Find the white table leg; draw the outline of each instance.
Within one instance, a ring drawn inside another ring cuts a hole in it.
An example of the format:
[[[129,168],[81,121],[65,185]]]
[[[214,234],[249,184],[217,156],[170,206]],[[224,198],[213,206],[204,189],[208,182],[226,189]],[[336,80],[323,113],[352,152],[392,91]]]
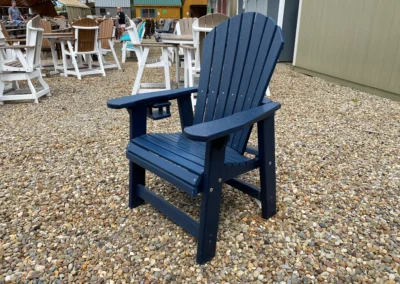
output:
[[[179,57],[179,45],[176,45],[175,48],[176,55],[175,53],[176,61],[176,76],[177,88],[179,88],[180,78],[180,74]]]

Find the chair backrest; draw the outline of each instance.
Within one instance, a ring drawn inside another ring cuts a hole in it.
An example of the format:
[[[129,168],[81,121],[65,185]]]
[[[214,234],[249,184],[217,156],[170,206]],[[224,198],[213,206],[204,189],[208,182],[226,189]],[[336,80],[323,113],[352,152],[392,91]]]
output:
[[[115,28],[113,24],[113,20],[110,18],[101,22],[99,26],[99,38],[107,38],[105,39],[101,39],[100,42],[102,48],[105,49],[110,49],[108,38],[110,38],[114,37],[115,33]]]
[[[138,29],[132,20],[130,20],[130,26],[126,29],[128,32],[131,42],[135,44],[140,44],[143,39],[144,33],[145,31],[146,21],[144,21],[140,23]]]
[[[11,38],[9,36],[9,34],[6,28],[3,24],[0,24],[1,28],[1,31],[3,35],[6,39],[7,39]]]
[[[165,19],[164,24],[162,30],[163,31],[168,32],[170,29],[171,28],[172,20],[168,20],[170,19],[166,20]]]
[[[44,31],[44,33],[50,33],[52,32],[51,23],[49,21],[42,19],[40,21],[40,29],[41,27]],[[51,44],[49,40],[45,38],[43,38],[42,41],[42,49],[49,49],[51,46]]]
[[[205,32],[202,32],[196,31],[196,28],[201,28],[212,29],[218,25],[222,22],[228,19],[229,17],[223,14],[219,14],[217,13],[215,14],[208,14],[199,18],[198,20],[194,20],[192,24],[193,39],[194,47],[196,47],[195,60],[195,69],[199,69],[200,68],[200,64],[202,48],[202,43],[205,36]]]
[[[98,31],[99,27],[94,19],[87,18],[83,18],[72,23],[72,27],[73,33],[75,37],[75,50],[78,52],[89,52],[98,50],[98,45],[97,41],[98,37]]]
[[[197,18],[183,18],[177,24],[175,28],[175,30],[177,35],[192,35],[192,25],[195,20],[197,20]]]
[[[272,19],[258,13],[244,13],[223,22],[211,31],[204,40],[203,47],[203,54],[197,100],[194,119],[194,124],[210,121],[231,115],[260,105],[264,96],[280,53],[283,47],[283,40],[281,30]],[[239,153],[243,153],[250,135],[251,128],[232,134],[229,145]]]
[[[29,67],[33,69],[39,67],[41,62],[40,59],[40,54],[42,46],[42,41],[44,30],[40,26],[40,16],[36,16],[27,23],[27,29],[26,46],[34,46],[34,48],[28,48],[26,52],[26,61]]]

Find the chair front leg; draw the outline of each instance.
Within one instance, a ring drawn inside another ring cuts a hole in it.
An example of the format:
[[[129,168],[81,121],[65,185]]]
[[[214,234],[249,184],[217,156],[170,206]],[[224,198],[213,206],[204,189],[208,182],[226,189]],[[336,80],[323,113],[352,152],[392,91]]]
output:
[[[257,126],[258,132],[259,154],[260,166],[259,170],[260,172],[260,186],[261,184],[260,200],[262,204],[262,217],[267,219],[275,215],[277,211],[276,206],[276,184],[275,161],[274,117],[273,115],[264,120],[260,121]]]
[[[129,160],[129,208],[133,209],[144,203],[144,200],[137,196],[137,186],[141,185],[145,186],[145,169],[136,164]],[[142,107],[134,110],[130,109],[127,110],[130,116],[130,141],[133,139],[145,134],[146,134],[146,121],[147,123],[146,114],[146,107]]]
[[[206,148],[204,174],[200,221],[200,226],[197,253],[197,263],[202,264],[210,260],[215,256],[218,228],[220,206],[222,190],[222,170],[224,166],[226,144],[229,142],[229,135],[221,138],[208,142]]]

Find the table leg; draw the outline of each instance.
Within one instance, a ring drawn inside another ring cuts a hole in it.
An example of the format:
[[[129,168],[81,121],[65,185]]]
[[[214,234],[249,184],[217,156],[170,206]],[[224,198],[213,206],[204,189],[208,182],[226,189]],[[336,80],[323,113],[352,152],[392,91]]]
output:
[[[177,88],[179,88],[180,78],[180,74],[179,70],[180,72],[179,59],[179,45],[176,45],[175,50],[176,54],[175,55],[176,59],[175,57],[176,65],[176,76]]]

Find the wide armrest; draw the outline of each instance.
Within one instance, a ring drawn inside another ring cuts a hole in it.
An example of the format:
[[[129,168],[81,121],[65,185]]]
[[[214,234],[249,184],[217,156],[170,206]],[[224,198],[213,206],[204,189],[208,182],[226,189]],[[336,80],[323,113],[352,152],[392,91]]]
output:
[[[26,38],[22,38],[20,39],[6,39],[7,42],[26,42]]]
[[[250,126],[257,122],[262,120],[274,113],[274,112],[280,108],[280,103],[275,102],[271,102],[257,107],[242,111],[226,117],[212,121],[198,124],[185,128],[184,131],[185,136],[192,140],[199,141],[208,141],[228,135],[229,135],[239,130]]]
[[[0,46],[0,49],[14,49],[29,48],[33,48],[36,46],[32,46],[18,45],[7,45],[5,46]]]
[[[179,98],[197,92],[198,88],[197,87],[183,88],[170,90],[139,94],[113,99],[108,101],[107,104],[108,107],[114,109],[133,108],[139,106],[151,105],[160,102]]]

